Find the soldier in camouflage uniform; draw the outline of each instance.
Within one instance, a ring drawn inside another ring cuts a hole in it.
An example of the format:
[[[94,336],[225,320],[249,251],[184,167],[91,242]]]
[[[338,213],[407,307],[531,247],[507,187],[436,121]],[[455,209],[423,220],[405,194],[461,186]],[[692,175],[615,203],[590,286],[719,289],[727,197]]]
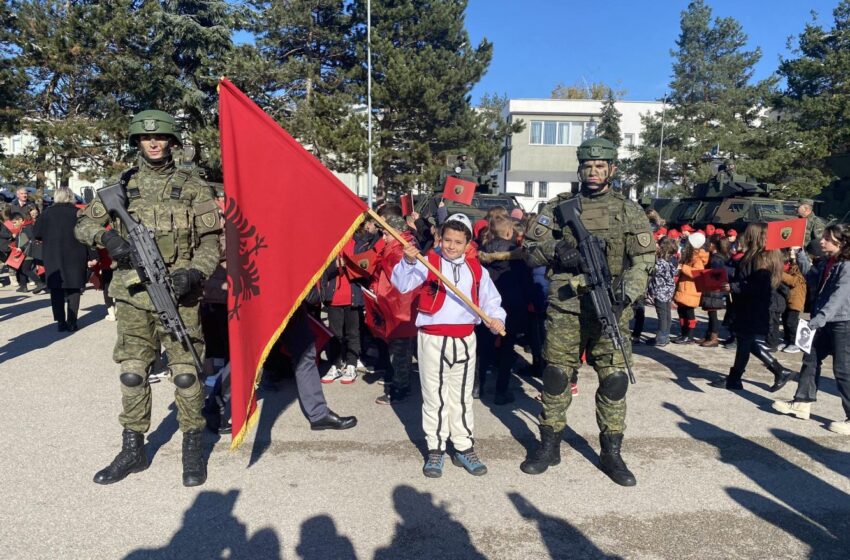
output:
[[[798,204],[797,213],[799,217],[807,220],[805,233],[803,247],[807,247],[810,241],[819,242],[823,234],[826,225],[824,221],[813,213],[814,199],[800,199]]]
[[[183,435],[183,484],[196,487],[206,481],[206,467],[203,461],[202,438],[205,422],[201,413],[204,396],[191,353],[164,331],[147,293],[129,261],[131,249],[120,222],[111,218],[98,197],[80,213],[75,231],[78,240],[87,245],[105,247],[117,266],[108,292],[116,299],[117,335],[113,358],[119,364],[123,411],[118,418],[124,428],[122,449],[110,465],[96,474],[93,482],[109,485],[148,467],[148,461],[144,449],[144,433],[150,428],[151,394],[148,377],[161,342],[168,357],[178,412],[178,422]],[[180,313],[199,356],[203,356],[203,341],[200,327],[199,306],[204,278],[212,274],[219,261],[219,234],[221,229],[213,191],[190,161],[177,163],[172,156],[172,148],[180,148],[181,142],[174,119],[163,111],[147,110],[135,115],[129,127],[129,142],[140,150],[137,165],[121,174],[120,180],[125,187],[129,213],[154,232],[157,245],[169,270]]]
[[[603,333],[591,300],[587,294],[581,261],[572,232],[561,228],[554,217],[554,210],[559,203],[574,196],[582,197],[582,221],[587,230],[603,242],[618,301],[614,302],[621,332],[628,333],[628,324],[632,314],[630,303],[643,296],[655,259],[655,248],[649,222],[641,207],[609,187],[615,170],[616,147],[603,138],[594,138],[584,142],[578,149],[581,190],[577,195],[561,194],[547,203],[536,220],[527,226],[524,256],[531,267],[546,266],[550,284],[543,357],[547,364],[543,374],[543,409],[540,417],[541,445],[520,467],[527,474],[539,474],[560,462],[560,444],[566,424],[566,411],[571,402],[570,380],[580,367],[582,352],[599,376],[599,388],[596,393],[596,413],[600,434],[602,470],[619,485],[631,486],[637,483],[619,454],[625,428],[627,377],[623,355]],[[631,355],[629,338],[624,336],[626,354]]]

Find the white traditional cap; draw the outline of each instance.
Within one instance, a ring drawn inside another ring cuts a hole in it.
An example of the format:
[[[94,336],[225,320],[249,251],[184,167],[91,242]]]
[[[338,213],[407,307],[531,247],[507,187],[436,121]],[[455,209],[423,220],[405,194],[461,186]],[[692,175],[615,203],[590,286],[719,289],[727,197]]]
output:
[[[693,232],[688,237],[688,242],[696,249],[702,248],[705,244],[706,238],[704,233],[698,232]]]
[[[452,215],[447,218],[447,222],[450,221],[456,221],[462,223],[468,230],[471,238],[473,234],[473,230],[471,222],[469,218],[465,214],[457,213]]]

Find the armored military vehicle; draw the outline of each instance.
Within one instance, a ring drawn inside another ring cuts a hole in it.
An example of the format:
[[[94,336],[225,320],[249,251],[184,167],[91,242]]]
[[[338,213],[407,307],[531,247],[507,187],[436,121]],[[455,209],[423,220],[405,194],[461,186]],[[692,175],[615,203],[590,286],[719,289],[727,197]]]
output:
[[[816,198],[815,210],[818,215],[830,221],[836,220],[840,223],[850,223],[850,153],[831,156],[827,159],[827,163],[838,178],[830,183]]]
[[[473,222],[484,217],[489,209],[496,206],[504,206],[509,212],[515,208],[522,207],[513,195],[505,194],[498,194],[498,187],[495,177],[480,173],[473,160],[464,154],[452,154],[445,157],[445,166],[440,172],[431,188],[431,194],[419,197],[416,203],[417,211],[423,215],[433,215],[442,197],[443,186],[448,177],[454,177],[476,183],[476,189],[471,206],[465,205],[449,200],[445,201],[449,215],[456,213],[462,213],[468,216]]]
[[[782,200],[771,198],[771,193],[776,187],[736,173],[733,165],[717,161],[716,172],[708,181],[695,185],[693,197],[678,199],[652,199],[649,205],[657,211],[670,227],[679,227],[685,223],[697,228],[710,224],[727,229],[732,228],[742,231],[748,223],[792,219],[797,217],[796,209],[799,203],[795,200]]]

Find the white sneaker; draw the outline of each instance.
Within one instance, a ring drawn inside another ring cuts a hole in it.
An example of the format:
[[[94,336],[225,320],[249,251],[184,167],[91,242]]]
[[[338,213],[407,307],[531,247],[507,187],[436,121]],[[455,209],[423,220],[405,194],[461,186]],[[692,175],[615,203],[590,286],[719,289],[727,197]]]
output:
[[[355,365],[347,365],[344,370],[340,378],[340,382],[343,384],[351,384],[355,382],[357,378],[357,373]]]
[[[105,318],[107,321],[111,321],[112,322],[116,321],[115,308],[115,306],[111,306],[107,307],[107,314]]]
[[[801,352],[800,348],[796,346],[796,345],[792,343],[785,346],[782,350],[783,353],[797,353]]]
[[[326,384],[331,383],[342,376],[342,374],[336,365],[332,365],[326,374],[321,378],[321,382]]]
[[[850,435],[850,417],[846,420],[842,421],[833,421],[829,423],[827,427],[830,431],[844,435]]]
[[[370,371],[368,367],[364,364],[362,362],[359,358],[356,365],[356,370],[361,372],[365,372],[369,373]]]
[[[811,403],[807,402],[799,402],[792,400],[789,401],[774,401],[771,406],[775,410],[783,414],[788,414],[804,420],[810,419]]]

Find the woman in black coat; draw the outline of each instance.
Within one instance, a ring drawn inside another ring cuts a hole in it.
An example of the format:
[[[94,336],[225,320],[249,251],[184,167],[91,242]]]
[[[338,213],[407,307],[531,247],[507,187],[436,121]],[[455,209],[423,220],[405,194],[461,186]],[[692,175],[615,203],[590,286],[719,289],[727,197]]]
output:
[[[58,323],[58,331],[77,331],[77,318],[80,301],[80,294],[86,283],[89,257],[89,249],[74,238],[74,228],[76,223],[77,209],[73,203],[74,197],[69,188],[60,188],[55,191],[53,205],[46,209],[37,222],[34,229],[34,237],[42,240],[43,245],[42,254],[47,285],[50,293],[54,318]]]
[[[794,373],[786,368],[767,350],[765,341],[769,331],[771,299],[771,294],[781,282],[782,262],[781,254],[775,250],[765,250],[766,232],[766,223],[750,223],[741,239],[741,244],[745,249],[734,276],[724,288],[730,293],[735,306],[732,328],[737,340],[736,353],[734,363],[727,378],[710,383],[716,387],[724,387],[730,390],[743,390],[742,379],[751,354],[759,359],[774,374],[774,384],[769,390],[773,392],[779,390]]]

